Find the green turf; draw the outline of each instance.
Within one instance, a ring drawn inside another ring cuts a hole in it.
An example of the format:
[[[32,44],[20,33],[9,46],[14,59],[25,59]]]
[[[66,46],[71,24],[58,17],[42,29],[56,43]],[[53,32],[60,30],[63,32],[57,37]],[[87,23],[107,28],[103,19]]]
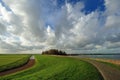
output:
[[[5,55],[1,54],[0,57],[0,71],[8,70],[9,69],[17,67],[26,63],[28,60],[30,56],[31,55]]]
[[[82,61],[81,60],[68,57],[47,56],[43,55],[45,56],[39,55],[34,56],[36,57],[36,62],[35,66],[31,68],[21,72],[16,73],[16,74],[5,76],[0,78],[0,80],[103,80],[102,76],[101,75],[96,68],[92,65],[86,62]]]

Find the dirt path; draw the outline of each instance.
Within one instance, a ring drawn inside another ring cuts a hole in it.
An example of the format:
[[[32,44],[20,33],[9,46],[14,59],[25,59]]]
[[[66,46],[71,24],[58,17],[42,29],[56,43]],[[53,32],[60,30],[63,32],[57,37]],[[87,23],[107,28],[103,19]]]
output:
[[[2,72],[0,72],[0,76],[2,76],[6,75],[20,71],[21,71],[28,68],[32,67],[35,63],[35,59],[31,59],[28,61],[29,62],[24,65],[20,67],[6,71]]]
[[[105,80],[120,80],[120,70],[113,68],[112,67],[100,62],[93,60],[84,60],[94,65],[100,72]]]

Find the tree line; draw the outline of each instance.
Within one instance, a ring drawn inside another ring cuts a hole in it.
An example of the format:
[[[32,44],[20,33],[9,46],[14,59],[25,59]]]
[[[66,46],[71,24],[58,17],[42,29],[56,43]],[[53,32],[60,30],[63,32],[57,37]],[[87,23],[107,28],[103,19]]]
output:
[[[42,55],[67,55],[66,52],[60,50],[54,49],[49,49],[51,50],[44,51],[43,50]]]

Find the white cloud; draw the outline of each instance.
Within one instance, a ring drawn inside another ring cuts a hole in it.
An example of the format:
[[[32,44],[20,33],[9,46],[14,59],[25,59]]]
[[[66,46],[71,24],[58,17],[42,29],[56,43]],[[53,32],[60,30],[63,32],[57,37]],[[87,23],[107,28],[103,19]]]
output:
[[[106,23],[106,27],[119,27],[120,25],[120,16],[110,15],[112,16],[108,16],[107,19]]]
[[[120,4],[119,0],[105,0],[105,5],[107,10],[106,11],[109,15],[117,13],[119,14],[120,9],[119,8]]]
[[[83,3],[79,2],[73,5],[69,3],[64,4],[60,9],[53,9],[58,5],[55,0],[49,0],[51,1],[45,0],[36,0],[38,1],[32,0],[3,0],[3,2],[11,9],[7,11],[6,7],[1,4],[0,5],[0,44],[1,42],[0,50],[17,51],[25,52],[32,51],[36,51],[44,49],[52,48],[69,49],[79,49],[84,51],[85,50],[99,49],[120,48],[118,44],[120,41],[120,14],[119,5],[120,5],[118,0],[105,0],[105,4],[106,8],[105,12],[95,11],[94,11],[87,15],[80,11],[83,9],[84,5]],[[104,17],[101,21],[100,17]]]
[[[119,27],[120,25],[120,11],[119,6],[120,8],[120,4],[119,0],[105,0],[106,10],[106,14],[107,18],[105,26],[108,27]]]
[[[6,27],[4,26],[5,25],[0,22],[0,36],[2,33],[3,35],[6,30]]]

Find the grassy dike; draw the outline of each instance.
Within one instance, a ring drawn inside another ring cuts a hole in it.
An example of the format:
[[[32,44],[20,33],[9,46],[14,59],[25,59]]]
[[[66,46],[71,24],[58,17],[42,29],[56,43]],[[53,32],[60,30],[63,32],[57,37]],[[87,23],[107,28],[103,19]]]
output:
[[[0,57],[0,72],[11,69],[18,67],[26,63],[27,63],[28,59],[29,61],[30,55],[18,55],[16,54],[12,55],[4,54],[6,55],[1,54]]]
[[[36,64],[31,68],[14,74],[6,76],[0,78],[0,80],[103,80],[103,78],[96,68],[92,65],[89,63],[82,61],[78,59],[67,57],[54,56],[40,55],[35,55],[36,60]]]

